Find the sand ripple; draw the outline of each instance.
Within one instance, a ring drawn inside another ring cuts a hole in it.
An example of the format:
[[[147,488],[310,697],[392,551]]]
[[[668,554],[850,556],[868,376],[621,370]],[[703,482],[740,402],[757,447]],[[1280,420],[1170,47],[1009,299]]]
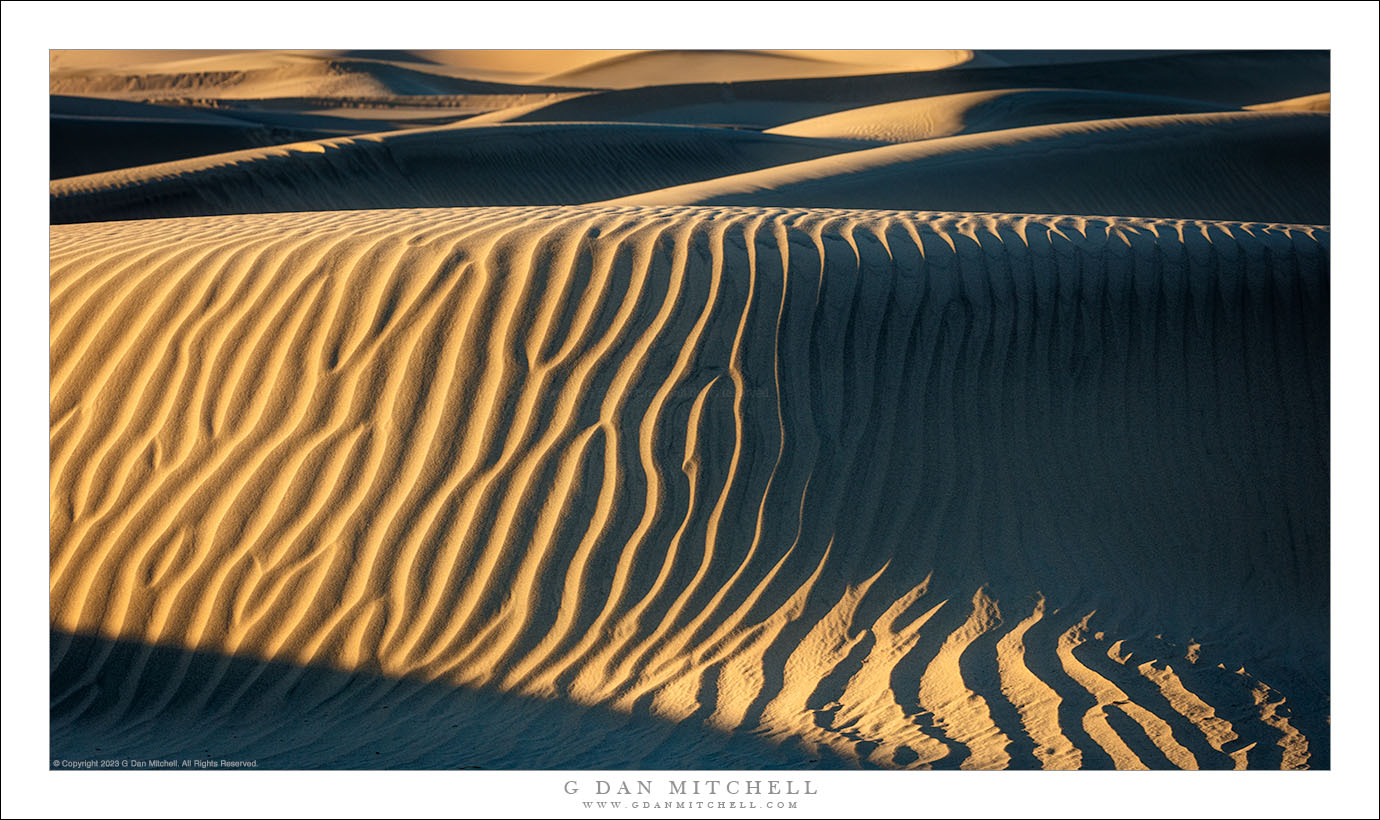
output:
[[[309,213],[54,226],[51,235],[51,595],[54,755],[171,754],[168,744],[276,765],[733,765],[744,748],[715,738],[754,738],[777,764],[995,768],[1300,768],[1327,764],[1327,230],[1255,223],[723,207],[594,207]]]

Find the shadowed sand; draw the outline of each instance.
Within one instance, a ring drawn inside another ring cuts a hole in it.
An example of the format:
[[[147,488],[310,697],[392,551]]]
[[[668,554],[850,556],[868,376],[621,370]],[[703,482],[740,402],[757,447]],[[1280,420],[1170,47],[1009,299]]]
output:
[[[905,209],[935,207],[959,210],[1142,216],[1155,214],[1325,224],[1329,222],[1328,155],[1329,117],[1311,112],[1232,112],[1096,120],[1000,130],[868,148],[866,142],[693,127],[626,124],[542,124],[418,129],[221,154],[57,180],[49,185],[53,223],[260,212],[479,205],[614,203],[648,205],[713,204]]]
[[[1295,768],[1328,766],[1328,229],[1316,226],[1182,220],[724,207],[628,207],[405,210],[253,215],[59,225],[51,228],[51,598],[54,756],[164,755],[179,726],[188,756],[257,757],[267,766],[741,766],[760,749],[763,765],[988,768]],[[496,737],[481,753],[455,747]]]
[[[457,686],[414,678],[389,678],[365,671],[283,663],[55,632],[51,637],[52,724],[50,753],[59,760],[96,759],[254,761],[258,768],[285,769],[342,768],[383,769],[657,769],[694,767],[702,761],[713,761],[713,768],[758,769],[846,768],[851,759],[822,747],[807,753],[741,732],[735,733],[552,699]]]
[[[424,128],[218,154],[56,180],[49,187],[53,223],[241,213],[477,205],[574,204],[591,202],[868,147],[855,141],[801,138],[697,127],[610,123],[574,123]]]
[[[1330,222],[1328,173],[1330,120],[1325,114],[1296,112],[1235,112],[1099,120],[1027,127],[910,142],[831,156],[625,197],[614,203],[652,205],[701,204],[903,209],[924,207],[959,210],[1138,216],[1165,214],[1204,219],[1241,219],[1325,224]]]
[[[206,155],[288,143],[375,132],[388,126],[376,120],[363,120],[306,113],[199,108],[96,98],[52,95],[50,106],[51,175],[54,179]]]

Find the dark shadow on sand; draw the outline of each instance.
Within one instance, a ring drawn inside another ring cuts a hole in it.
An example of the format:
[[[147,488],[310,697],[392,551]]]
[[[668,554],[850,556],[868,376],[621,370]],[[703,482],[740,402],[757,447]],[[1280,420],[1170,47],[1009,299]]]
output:
[[[259,769],[794,769],[851,767],[849,760],[788,745],[779,746],[748,733],[726,733],[708,727],[627,714],[563,700],[545,700],[426,681],[300,665],[50,631],[50,758],[56,761],[120,759],[204,761],[256,761]]]

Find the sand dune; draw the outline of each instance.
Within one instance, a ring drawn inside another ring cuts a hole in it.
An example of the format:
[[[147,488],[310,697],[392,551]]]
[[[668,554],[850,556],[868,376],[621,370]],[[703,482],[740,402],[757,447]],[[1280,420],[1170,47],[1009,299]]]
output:
[[[293,114],[248,119],[217,111],[177,106],[164,106],[105,99],[53,95],[49,121],[50,137],[51,177],[61,178],[232,151],[377,131],[359,122],[338,118]]]
[[[1266,111],[1304,111],[1330,113],[1330,91],[1322,93],[1248,106],[1247,109]]]
[[[1328,230],[1233,222],[719,207],[443,209],[252,215],[54,226],[51,232],[51,622],[54,630],[53,755],[259,758],[263,766],[811,766],[998,768],[1324,768],[1328,766]],[[1312,120],[1261,114],[1242,121],[1284,131]]]
[[[98,85],[107,92],[159,92],[164,85],[193,83],[219,93],[228,86],[231,95],[240,94],[245,87],[274,91],[320,74],[354,78],[347,82],[303,87],[311,94],[366,93],[387,87],[392,93],[414,93],[428,89],[452,94],[457,88],[439,78],[563,88],[622,88],[683,83],[687,75],[705,83],[940,70],[962,65],[1006,65],[1010,62],[960,49],[914,50],[877,49],[861,50],[567,50],[540,52],[521,50],[388,50],[214,51],[170,50],[125,51],[105,50],[51,52],[50,65],[54,79],[69,85]],[[123,82],[92,75],[109,73],[126,78]],[[235,76],[220,76],[228,69]]]
[[[850,141],[820,140],[681,126],[572,123],[568,124],[419,129],[250,150],[56,180],[49,187],[53,223],[239,213],[433,206],[582,203],[866,147]]]
[[[254,54],[255,50],[241,49],[49,49],[49,71],[129,69],[133,67],[149,67],[164,63],[229,54]]]
[[[349,116],[336,116],[311,110],[293,110],[287,106],[277,109],[213,104],[206,106],[186,104],[168,105],[95,97],[76,97],[50,94],[50,115],[117,123],[126,120],[163,124],[190,122],[225,125],[248,125],[290,131],[330,132],[331,136],[381,131],[380,119],[387,120],[380,111],[361,111]],[[409,114],[397,119],[396,130],[418,126],[418,118]],[[448,121],[464,119],[464,113],[437,113],[437,118],[446,117]],[[203,150],[202,154],[220,152]]]
[[[54,52],[50,52],[50,744],[54,759],[254,759],[264,768],[574,768],[1309,769],[1330,768],[1329,496],[1330,54],[1317,52],[398,50]]]
[[[1306,112],[1231,112],[1067,123],[965,135],[873,148],[625,197],[615,203],[651,205],[708,204],[819,207],[935,208],[996,212],[1086,214],[1256,220],[1326,225],[1330,220],[1328,176],[1329,117]]]
[[[631,88],[684,83],[686,77],[693,76],[697,82],[733,82],[825,76],[830,77],[944,69],[975,62],[975,53],[966,50],[813,52],[805,51],[776,51],[661,50],[632,52],[613,55],[548,75],[542,79],[549,84],[606,88]]]
[[[1243,218],[1305,224],[1328,224],[1328,117],[1308,112],[1230,112],[1224,113],[1100,120],[1011,129],[867,149],[855,141],[689,127],[618,124],[541,124],[418,129],[249,150],[55,180],[50,186],[53,223],[218,214],[312,210],[528,204],[580,204],[608,200],[624,204],[758,204],[807,207],[949,208],[991,212],[1156,215],[1210,219]]]
[[[50,94],[57,96],[80,97],[225,112],[239,118],[300,128],[313,126],[281,121],[326,115],[335,119],[375,121],[374,128],[354,128],[340,133],[387,130],[402,125],[444,125],[481,113],[545,104],[589,93],[589,89],[558,87],[532,82],[527,77],[515,82],[500,72],[477,72],[413,56],[406,60],[386,59],[390,54],[371,56],[366,52],[254,51],[163,52],[125,51],[69,52],[53,51],[50,58]],[[214,143],[200,153],[215,153]]]
[[[223,99],[278,97],[375,97],[471,94],[525,94],[544,89],[527,84],[497,83],[452,76],[439,67],[431,70],[415,65],[402,65],[389,61],[287,52],[224,53],[149,64],[89,67],[53,68],[50,79],[50,93],[152,100],[163,98],[207,97]]]
[[[967,92],[1035,88],[1092,90],[1196,100],[1216,106],[1236,107],[1322,92],[1330,87],[1328,52],[1289,52],[1207,52],[1074,63],[1052,62],[1034,65],[958,67],[947,69],[881,74],[735,82],[685,82],[672,86],[657,85],[570,95],[544,103],[533,100],[507,115],[511,121],[615,121],[729,125],[764,129],[863,106]]]
[[[1074,89],[1003,89],[914,99],[842,111],[768,129],[767,133],[806,137],[865,140],[883,143],[899,143],[961,134],[1055,123],[1160,115],[1224,111],[1223,106],[1193,100]]]

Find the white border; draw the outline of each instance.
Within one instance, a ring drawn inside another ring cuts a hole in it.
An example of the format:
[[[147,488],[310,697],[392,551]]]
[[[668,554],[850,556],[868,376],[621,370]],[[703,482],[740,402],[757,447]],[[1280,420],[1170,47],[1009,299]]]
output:
[[[3,3],[3,346],[3,517],[3,799],[5,816],[235,816],[270,812],[287,816],[561,816],[576,810],[560,786],[573,775],[555,772],[417,773],[187,773],[131,776],[47,771],[45,522],[46,418],[47,216],[47,48],[228,48],[1092,48],[1332,48],[1334,110],[1332,336],[1333,772],[1304,774],[1156,773],[796,773],[819,784],[822,795],[796,812],[757,812],[769,816],[969,816],[1096,815],[1376,816],[1377,472],[1377,6],[1369,3],[756,3]],[[581,780],[634,775],[582,773]]]

